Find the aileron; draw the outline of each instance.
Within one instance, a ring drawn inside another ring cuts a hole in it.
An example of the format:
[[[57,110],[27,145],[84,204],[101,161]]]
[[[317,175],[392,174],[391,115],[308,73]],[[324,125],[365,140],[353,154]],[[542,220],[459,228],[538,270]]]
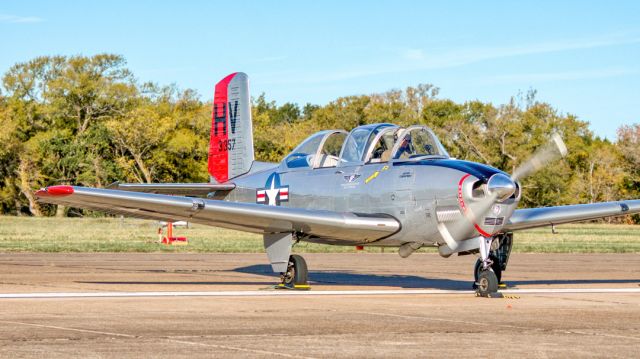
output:
[[[178,195],[195,196],[205,196],[216,191],[228,191],[233,190],[236,186],[232,183],[219,184],[211,183],[122,183],[116,182],[107,187],[111,189],[126,191],[131,191],[149,193]]]

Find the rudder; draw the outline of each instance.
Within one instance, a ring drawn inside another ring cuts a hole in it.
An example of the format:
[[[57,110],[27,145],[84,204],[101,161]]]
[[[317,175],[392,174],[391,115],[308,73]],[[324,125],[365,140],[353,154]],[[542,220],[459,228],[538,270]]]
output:
[[[254,160],[251,108],[248,85],[248,75],[239,72],[229,75],[216,84],[215,88],[208,160],[208,170],[212,182],[223,183],[233,178],[248,172]]]

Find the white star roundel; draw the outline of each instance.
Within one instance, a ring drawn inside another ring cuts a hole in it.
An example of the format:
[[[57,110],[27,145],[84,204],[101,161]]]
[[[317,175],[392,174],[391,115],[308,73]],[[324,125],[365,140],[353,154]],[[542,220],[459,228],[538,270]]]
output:
[[[268,178],[266,182],[265,187],[256,190],[256,203],[274,206],[279,206],[283,202],[287,202],[289,199],[289,185],[283,186],[280,183],[280,177],[278,173],[274,171]]]

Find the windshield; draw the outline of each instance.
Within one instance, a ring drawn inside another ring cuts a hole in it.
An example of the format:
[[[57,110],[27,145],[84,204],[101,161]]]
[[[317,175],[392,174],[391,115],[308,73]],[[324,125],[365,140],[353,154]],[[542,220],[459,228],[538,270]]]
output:
[[[426,127],[417,127],[419,128],[408,129],[400,138],[396,145],[396,149],[393,158],[396,159],[404,159],[424,157],[428,156],[445,157],[450,157],[435,135]]]
[[[364,156],[379,132],[384,130],[385,128],[394,127],[398,127],[394,125],[386,123],[382,123],[378,124],[370,124],[361,126],[356,128],[351,131],[343,147],[341,154],[341,163],[356,163],[365,161]]]
[[[346,141],[343,149],[341,158],[343,162],[356,162],[361,161],[370,133],[370,129],[358,128],[352,131]]]

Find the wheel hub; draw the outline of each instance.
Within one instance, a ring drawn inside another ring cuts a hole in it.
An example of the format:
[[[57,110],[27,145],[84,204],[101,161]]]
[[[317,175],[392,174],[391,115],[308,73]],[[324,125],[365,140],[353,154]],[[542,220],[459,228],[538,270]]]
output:
[[[488,290],[489,286],[489,282],[488,282],[487,278],[481,278],[478,285],[480,290],[484,292]]]
[[[287,267],[287,271],[282,275],[282,282],[285,284],[289,284],[293,283],[295,276],[295,267],[290,263],[288,269]]]

